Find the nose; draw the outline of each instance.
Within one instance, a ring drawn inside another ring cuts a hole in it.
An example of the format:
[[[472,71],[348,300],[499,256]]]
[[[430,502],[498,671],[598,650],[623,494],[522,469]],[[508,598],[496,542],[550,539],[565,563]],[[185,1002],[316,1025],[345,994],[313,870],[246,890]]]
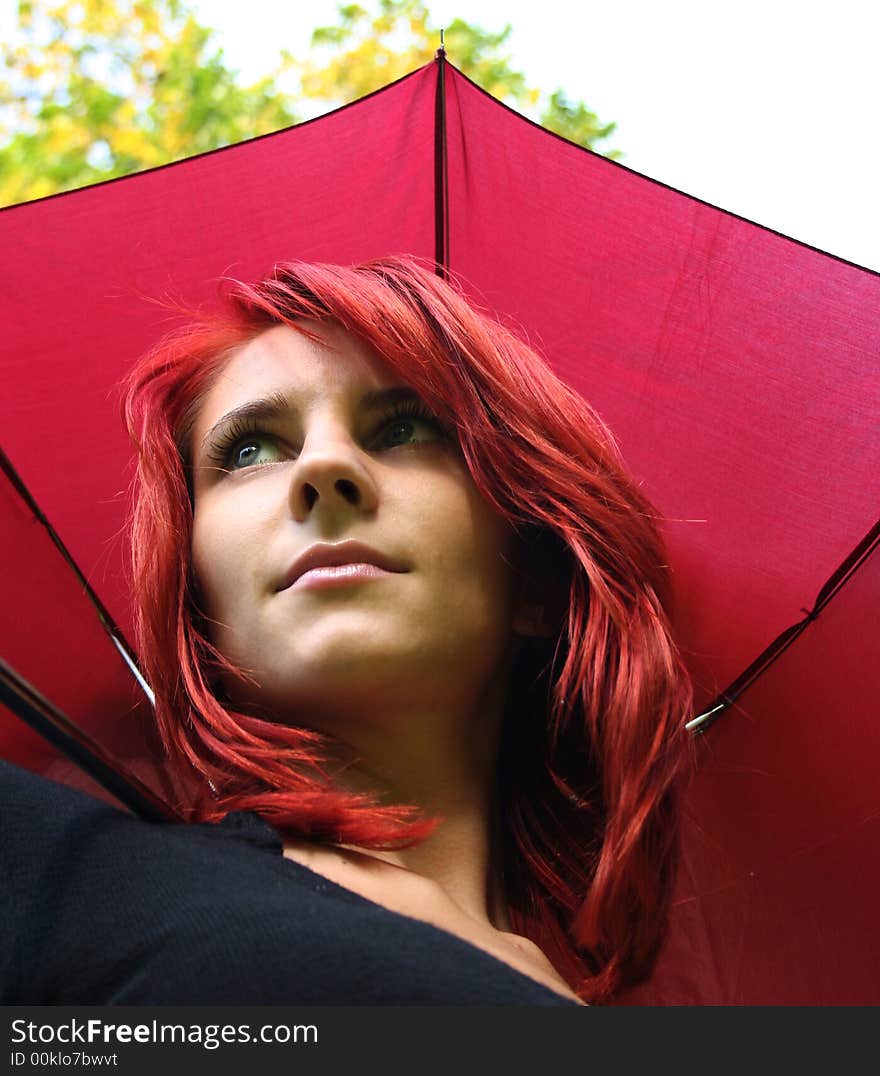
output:
[[[318,512],[332,516],[353,512],[363,514],[374,512],[378,504],[378,489],[363,450],[344,430],[324,428],[311,431],[296,462],[291,480],[290,499],[292,512],[297,522],[303,522]]]

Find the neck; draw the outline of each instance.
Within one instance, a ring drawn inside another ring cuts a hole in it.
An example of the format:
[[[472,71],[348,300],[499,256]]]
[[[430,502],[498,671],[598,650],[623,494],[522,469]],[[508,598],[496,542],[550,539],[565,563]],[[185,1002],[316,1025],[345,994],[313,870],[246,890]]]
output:
[[[467,712],[424,710],[393,714],[385,707],[380,725],[357,721],[320,722],[323,730],[334,734],[351,752],[337,776],[337,783],[352,790],[377,795],[382,802],[417,805],[427,815],[443,819],[432,835],[414,847],[395,850],[355,849],[435,881],[460,908],[478,922],[504,930],[509,928],[500,880],[499,827],[496,787],[499,738],[505,697],[495,689]]]

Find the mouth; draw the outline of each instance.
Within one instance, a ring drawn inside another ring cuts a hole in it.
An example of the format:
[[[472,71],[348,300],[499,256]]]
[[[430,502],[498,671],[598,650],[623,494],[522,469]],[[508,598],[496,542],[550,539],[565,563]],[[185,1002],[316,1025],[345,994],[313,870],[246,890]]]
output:
[[[352,563],[338,566],[313,568],[302,574],[288,589],[299,590],[331,589],[351,585],[394,574],[373,564],[363,563]]]
[[[408,571],[408,567],[398,560],[359,542],[347,541],[336,543],[316,543],[304,551],[293,563],[284,575],[277,590],[307,589],[341,586]]]

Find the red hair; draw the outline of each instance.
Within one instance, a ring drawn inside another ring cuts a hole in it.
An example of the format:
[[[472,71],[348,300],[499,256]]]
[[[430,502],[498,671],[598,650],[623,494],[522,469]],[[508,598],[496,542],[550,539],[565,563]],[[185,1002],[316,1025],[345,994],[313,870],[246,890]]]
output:
[[[567,603],[555,639],[528,641],[517,664],[502,732],[497,779],[498,807],[504,818],[501,857],[511,927],[535,941],[582,999],[599,1003],[649,976],[664,935],[677,859],[679,795],[692,755],[685,724],[692,711],[692,686],[670,631],[670,581],[656,512],[623,465],[614,439],[593,409],[510,331],[475,310],[458,290],[412,259],[391,258],[352,267],[285,262],[257,284],[233,283],[224,315],[202,316],[143,357],[125,381],[124,415],[139,454],[132,522],[132,568],[138,605],[137,644],[145,672],[154,689],[159,730],[173,764],[203,790],[186,805],[193,820],[214,821],[233,810],[254,810],[281,830],[314,839],[377,848],[409,846],[427,837],[440,820],[423,818],[415,805],[382,806],[369,797],[335,787],[325,768],[329,737],[307,729],[284,726],[231,710],[212,688],[219,668],[233,668],[209,642],[191,566],[190,432],[199,401],[233,348],[277,323],[304,331],[301,319],[333,320],[365,342],[457,432],[464,459],[482,496],[515,527],[539,574],[556,576],[564,585]]]

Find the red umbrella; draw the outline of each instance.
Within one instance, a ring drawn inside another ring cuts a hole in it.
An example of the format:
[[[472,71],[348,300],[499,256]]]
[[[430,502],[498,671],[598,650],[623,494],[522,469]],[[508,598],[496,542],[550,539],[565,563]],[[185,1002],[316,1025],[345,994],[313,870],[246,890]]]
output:
[[[131,621],[121,539],[131,455],[112,389],[137,355],[170,327],[169,311],[149,297],[211,301],[220,275],[255,279],[279,259],[357,262],[395,252],[438,258],[478,300],[526,337],[602,414],[649,497],[664,514],[678,593],[677,632],[696,685],[701,769],[688,797],[684,861],[669,939],[651,982],[622,1000],[658,1003],[877,1003],[880,944],[872,918],[880,900],[880,794],[876,789],[878,635],[876,625],[879,468],[877,442],[880,277],[690,197],[548,133],[492,99],[441,58],[392,85],[319,120],[166,167],[2,211],[4,325],[2,423],[6,479],[0,480],[4,600],[0,652],[12,668],[112,753],[123,756],[161,799],[162,771],[150,763],[149,706],[121,654]],[[2,714],[0,751],[12,760],[76,782],[75,771],[12,714]]]

